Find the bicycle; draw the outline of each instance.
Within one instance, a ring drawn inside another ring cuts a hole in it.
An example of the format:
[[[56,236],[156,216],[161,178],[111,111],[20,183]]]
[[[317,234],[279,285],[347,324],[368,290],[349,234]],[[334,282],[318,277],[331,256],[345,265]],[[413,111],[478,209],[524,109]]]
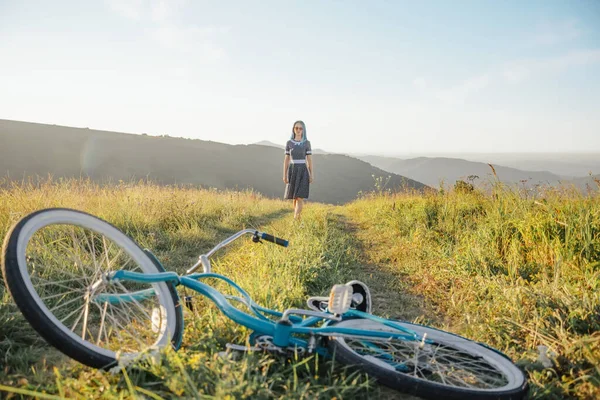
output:
[[[182,302],[176,289],[179,285],[197,292],[209,299],[231,320],[250,329],[249,347],[227,344],[232,350],[306,354],[317,353],[360,368],[378,381],[393,388],[427,398],[445,398],[517,399],[525,396],[528,386],[525,375],[506,355],[486,345],[434,328],[403,321],[385,319],[371,314],[371,294],[364,283],[355,281],[333,286],[329,297],[309,297],[306,310],[291,308],[281,312],[265,308],[255,303],[245,291],[227,277],[214,273],[209,259],[215,252],[244,235],[251,234],[253,242],[266,241],[287,246],[287,241],[253,229],[241,230],[215,246],[183,274],[168,272],[149,250],[144,250],[114,226],[95,216],[76,210],[53,208],[31,213],[16,223],[7,234],[4,242],[2,271],[7,287],[18,307],[31,325],[46,341],[68,356],[90,367],[105,369],[133,360],[148,352],[168,346],[178,349],[182,343],[183,321]],[[239,295],[226,295],[204,282],[209,279],[223,281]],[[245,311],[233,306],[237,302]],[[202,266],[203,272],[194,272]]]

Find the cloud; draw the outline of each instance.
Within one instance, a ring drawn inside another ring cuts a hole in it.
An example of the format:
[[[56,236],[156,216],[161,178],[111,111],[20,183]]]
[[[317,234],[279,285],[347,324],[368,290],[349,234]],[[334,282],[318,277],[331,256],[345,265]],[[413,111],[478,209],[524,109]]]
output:
[[[583,34],[583,30],[580,26],[579,20],[571,19],[565,21],[550,23],[545,23],[542,25],[538,25],[537,32],[530,37],[526,42],[528,45],[535,46],[548,46],[566,42],[573,40],[579,37]]]
[[[554,71],[560,71],[575,66],[595,64],[600,62],[600,49],[586,49],[582,50],[573,50],[566,54],[547,60],[547,68]]]
[[[131,20],[144,22],[150,25],[150,37],[163,48],[186,53],[193,53],[200,56],[207,61],[215,61],[224,57],[226,51],[218,45],[218,36],[229,32],[229,27],[201,26],[181,22],[181,17],[187,5],[187,0],[106,0],[109,6],[117,15]]]
[[[171,0],[167,1],[163,0],[105,0],[111,10],[121,17],[137,21],[144,20],[150,20],[159,23],[175,18],[188,1],[184,0]]]
[[[485,89],[490,83],[490,73],[483,73],[485,74],[478,75],[465,80],[456,86],[450,88],[437,91],[435,97],[444,102],[450,104],[461,104],[465,102],[468,97]]]
[[[179,26],[167,23],[162,24],[153,31],[153,36],[159,44],[168,49],[188,53],[195,53],[201,55],[205,60],[214,61],[221,59],[225,54],[224,50],[217,45],[214,39],[215,33],[215,29],[210,27],[204,28],[200,28],[196,26]]]
[[[426,79],[421,77],[418,77],[413,80],[413,86],[420,91],[425,91],[428,87],[429,86],[427,81]]]
[[[486,71],[446,88],[434,88],[425,77],[416,77],[412,83],[419,93],[426,96],[432,96],[443,103],[454,105],[464,104],[469,98],[495,85],[505,82],[512,84],[520,84],[528,79],[564,73],[572,68],[600,64],[600,49],[579,49],[569,51],[558,56],[534,58],[515,60],[502,65],[493,67]]]
[[[159,23],[163,23],[177,18],[188,2],[184,0],[171,0],[167,1],[163,0],[159,0],[157,1],[153,1],[150,7],[150,16],[153,21]]]
[[[600,64],[600,49],[572,49],[555,56],[517,59],[502,64],[494,65],[485,71],[445,88],[433,87],[430,80],[425,77],[417,77],[413,79],[412,85],[420,95],[435,98],[443,103],[454,105],[464,104],[468,98],[503,82],[511,84],[518,84],[529,79],[562,73],[576,67]],[[583,35],[585,31],[577,19],[570,19],[557,22],[538,24],[533,35],[523,38],[522,42],[526,47],[539,46],[550,46],[573,41]]]
[[[578,50],[572,50],[564,54],[558,56],[542,58],[536,58],[519,60],[508,63],[504,66],[501,73],[505,80],[510,83],[519,83],[525,80],[531,76],[548,73],[560,73],[573,67],[589,65],[600,63],[600,49],[580,49]]]
[[[145,0],[107,0],[106,2],[111,10],[120,16],[129,19],[137,21],[141,20],[145,11]]]
[[[506,67],[502,73],[506,81],[510,83],[518,83],[524,80],[529,76],[530,72],[530,67],[525,64],[521,63],[515,63]]]

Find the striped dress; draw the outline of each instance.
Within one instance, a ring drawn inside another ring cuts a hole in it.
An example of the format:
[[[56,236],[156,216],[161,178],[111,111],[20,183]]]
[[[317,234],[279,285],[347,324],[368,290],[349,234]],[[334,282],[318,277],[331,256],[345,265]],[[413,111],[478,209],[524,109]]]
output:
[[[310,141],[298,142],[294,140],[288,140],[285,150],[285,154],[290,156],[291,160],[287,172],[288,183],[286,184],[284,198],[286,199],[303,198],[305,199],[309,197],[309,172],[306,163],[306,156],[312,154]]]

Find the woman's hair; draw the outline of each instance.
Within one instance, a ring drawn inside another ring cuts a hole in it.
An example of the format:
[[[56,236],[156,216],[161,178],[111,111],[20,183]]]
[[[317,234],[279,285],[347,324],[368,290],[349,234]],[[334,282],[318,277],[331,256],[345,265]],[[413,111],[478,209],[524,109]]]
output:
[[[297,121],[293,123],[292,129],[291,140],[295,140],[295,137],[294,128],[296,125],[297,124],[301,124],[303,130],[301,142],[305,142],[307,140],[306,127],[304,122],[300,120]]]

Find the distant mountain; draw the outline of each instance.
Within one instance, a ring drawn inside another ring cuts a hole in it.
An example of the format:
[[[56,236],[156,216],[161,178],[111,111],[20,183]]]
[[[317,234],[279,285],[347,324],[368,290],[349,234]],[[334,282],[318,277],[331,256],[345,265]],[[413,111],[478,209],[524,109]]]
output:
[[[442,181],[448,186],[452,186],[458,180],[466,180],[470,177],[478,177],[473,181],[477,186],[494,179],[492,170],[487,163],[469,161],[460,159],[441,157],[421,157],[408,159],[374,156],[360,156],[358,158],[386,171],[408,177],[433,187],[439,187]],[[532,186],[537,184],[558,185],[563,178],[546,171],[526,171],[498,165],[494,166],[498,179],[505,183],[525,184],[527,186]]]
[[[581,177],[587,176],[590,174],[600,174],[600,153],[589,153],[516,153],[478,154],[473,153],[461,155],[457,154],[448,157],[463,159],[476,162],[490,163],[518,169],[525,171],[546,171],[555,174],[564,178]],[[412,157],[403,157],[399,156],[399,158],[407,159]]]
[[[264,141],[261,141],[253,144],[258,145],[267,146],[279,148],[281,149],[285,149],[285,145],[279,144],[274,143],[266,140],[262,140]]]
[[[573,177],[582,177],[590,173],[600,173],[600,153],[596,162],[582,159],[580,163],[576,163],[571,161],[551,160],[514,160],[498,161],[499,164],[521,170],[534,171],[546,171],[557,175],[564,179],[569,179]]]
[[[562,182],[563,185],[566,186],[573,185],[578,188],[585,192],[592,191],[596,192],[600,190],[600,174],[596,175],[590,175],[586,177],[576,178]]]
[[[239,189],[251,188],[269,197],[282,198],[285,186],[282,181],[283,155],[281,149],[262,145],[229,145],[216,142],[159,136],[138,135],[15,121],[0,120],[0,178],[8,176],[18,180],[30,176],[78,177],[87,176],[99,182],[147,178],[162,184],[193,184],[207,187]],[[315,181],[311,186],[310,200],[328,203],[343,203],[355,199],[359,191],[370,191],[374,189],[374,176],[391,176],[387,187],[395,191],[410,188],[421,189],[425,187],[422,183],[383,171],[364,162],[348,156],[328,154],[315,154],[313,158],[315,167]]]
[[[257,145],[274,147],[282,149],[282,150],[285,149],[285,144],[278,144],[268,141],[267,142],[266,140],[255,143]],[[316,149],[312,149],[313,154],[333,154],[331,153],[321,149],[315,148]]]

